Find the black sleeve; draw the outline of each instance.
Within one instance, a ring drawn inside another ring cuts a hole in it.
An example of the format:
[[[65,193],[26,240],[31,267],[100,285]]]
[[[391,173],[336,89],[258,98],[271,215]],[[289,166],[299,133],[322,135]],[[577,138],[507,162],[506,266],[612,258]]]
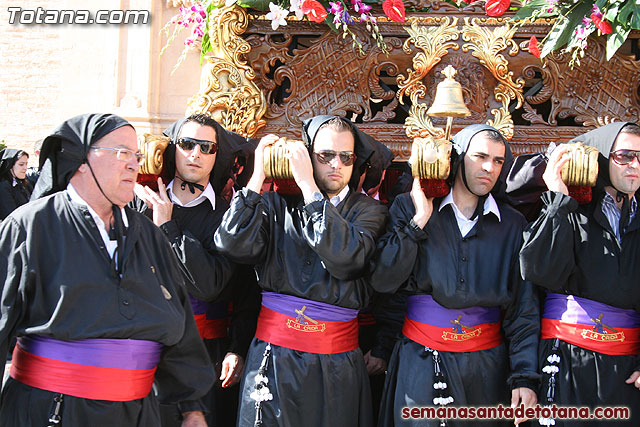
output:
[[[388,362],[396,342],[401,335],[406,311],[407,295],[402,293],[390,294],[378,294],[374,300],[372,312],[374,318],[376,322],[376,332],[373,346],[370,353],[375,357],[383,359]]]
[[[268,211],[265,207],[263,199],[259,194],[244,188],[233,197],[230,207],[225,214],[220,225],[215,234],[215,244],[218,251],[238,263],[260,264],[265,256],[269,241],[269,224]]]
[[[260,309],[260,290],[258,286],[256,276],[252,266],[242,265],[237,270],[236,274],[232,280],[233,286],[232,309],[230,326],[229,330],[230,340],[228,351],[239,355],[246,359],[246,357],[251,341],[255,334],[258,316]]]
[[[511,302],[505,309],[502,325],[508,349],[510,364],[510,374],[508,381],[510,388],[527,387],[537,392],[540,377],[538,370],[538,349],[540,329],[540,314],[538,294],[534,286],[529,282],[522,279],[517,259],[512,267],[511,277],[513,293],[513,298]]]
[[[0,220],[4,220],[10,213],[18,207],[12,193],[12,186],[10,182],[6,180],[0,180]]]
[[[413,270],[418,253],[419,242],[427,238],[428,223],[422,230],[412,220],[415,210],[408,194],[402,194],[396,198],[390,210],[390,219],[387,233],[378,241],[377,251],[370,267],[371,275],[370,283],[377,292],[384,293],[395,293],[409,278]]]
[[[384,227],[388,216],[387,208],[375,200],[363,197],[358,212],[351,218],[347,219],[343,218],[337,208],[332,205],[328,200],[316,201],[308,204],[303,208],[309,219],[304,225],[303,235],[307,243],[321,259],[327,271],[331,272],[331,276],[343,280],[351,280],[365,274],[370,260],[375,252],[377,240],[384,231]]]
[[[0,357],[3,362],[2,367],[4,373],[4,363],[7,359],[8,349],[14,335],[15,328],[22,317],[26,305],[25,296],[35,279],[35,272],[28,270],[26,241],[26,232],[14,219],[9,219],[0,224],[0,283],[2,290],[0,305]]]
[[[203,301],[213,301],[219,298],[221,294],[229,283],[235,270],[235,264],[217,251],[213,242],[213,236],[207,241],[201,242],[188,231],[180,230],[176,221],[172,220],[159,226],[168,238],[180,264],[184,275],[187,279],[186,283],[187,289],[191,295]]]
[[[215,381],[215,372],[207,351],[197,329],[191,307],[178,264],[173,256],[165,255],[164,259],[173,261],[167,263],[163,266],[168,277],[172,278],[178,296],[185,313],[185,325],[183,337],[174,345],[164,347],[161,359],[158,365],[155,377],[159,401],[163,403],[173,403],[197,400],[208,391]],[[166,250],[171,251],[166,246]]]
[[[554,291],[560,291],[567,282],[576,265],[574,253],[575,244],[574,229],[571,220],[571,213],[577,210],[578,204],[575,199],[561,193],[548,191],[542,195],[542,200],[545,206],[537,220],[529,225],[523,233],[524,241],[520,253],[520,268],[525,279],[538,285]]]

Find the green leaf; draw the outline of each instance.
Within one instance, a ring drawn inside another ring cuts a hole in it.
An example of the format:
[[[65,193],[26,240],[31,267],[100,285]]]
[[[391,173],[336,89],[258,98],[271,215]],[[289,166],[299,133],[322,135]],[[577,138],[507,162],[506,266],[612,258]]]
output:
[[[620,4],[616,3],[609,9],[608,9],[604,15],[604,19],[610,22],[614,22],[615,21],[618,14],[619,9],[619,5]]]
[[[240,0],[236,3],[239,5],[246,8],[250,8],[262,11],[269,11],[269,4],[272,0]]]
[[[631,28],[633,29],[640,30],[640,4],[636,4],[635,6],[635,10],[632,15]]]
[[[526,4],[519,9],[517,13],[513,16],[512,20],[523,20],[532,16],[534,12],[541,9],[545,10],[548,8],[548,4],[547,0],[533,0]]]
[[[617,33],[612,33],[607,36],[607,44],[606,49],[607,61],[609,61],[615,53],[624,42],[630,33],[630,29],[622,29]]]
[[[619,13],[615,20],[621,25],[626,28],[630,26],[630,20],[629,15],[632,14],[637,7],[635,6],[633,2],[628,2],[620,9]],[[638,11],[634,12],[638,14]]]
[[[581,22],[583,17],[591,10],[592,4],[588,3],[580,3],[563,18],[559,18],[544,42],[542,51],[541,52],[541,57],[544,57],[553,51],[562,48],[572,37],[574,35],[575,29]]]

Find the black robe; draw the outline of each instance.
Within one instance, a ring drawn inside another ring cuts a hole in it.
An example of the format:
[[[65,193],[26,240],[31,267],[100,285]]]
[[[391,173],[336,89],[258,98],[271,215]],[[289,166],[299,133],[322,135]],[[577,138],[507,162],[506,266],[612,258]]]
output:
[[[173,402],[198,399],[207,392],[214,380],[210,361],[196,328],[181,272],[165,236],[145,217],[127,208],[128,226],[122,257],[122,278],[117,275],[95,222],[87,208],[70,200],[67,192],[63,191],[33,202],[10,215],[0,228],[0,282],[2,286],[2,311],[0,335],[0,358],[6,359],[7,348],[12,337],[30,334],[44,335],[59,340],[78,340],[92,338],[107,338],[148,340],[161,343],[164,347],[155,376],[156,397],[153,391],[146,398],[125,402],[102,401],[65,396],[62,411],[62,426],[144,426],[159,425],[158,402]],[[0,424],[4,426],[46,426],[55,393],[27,386],[10,378],[3,389]],[[161,285],[172,298],[168,299]]]
[[[452,309],[477,306],[500,307],[503,313],[502,326],[505,342],[497,347],[473,352],[455,352],[439,351],[443,371],[455,406],[510,404],[510,389],[524,386],[536,390],[539,376],[537,372],[537,352],[539,328],[539,306],[531,284],[521,279],[517,257],[522,240],[522,231],[526,224],[524,217],[508,205],[498,202],[501,220],[491,213],[483,216],[480,231],[477,223],[466,236],[462,238],[451,204],[438,211],[442,199],[434,200],[434,211],[424,229],[415,228],[409,223],[415,212],[409,193],[397,197],[391,209],[389,231],[380,241],[374,263],[371,283],[376,291],[390,293],[399,290],[411,294],[430,294],[439,305]],[[433,406],[434,390],[434,371],[432,355],[421,345],[404,336],[398,343],[391,358],[381,408],[379,425],[388,426],[408,421],[401,419],[401,406]],[[439,425],[439,420],[419,420],[414,425]]]
[[[572,198],[561,193],[547,192],[541,197],[545,206],[537,220],[528,226],[524,234],[524,243],[519,256],[524,277],[550,292],[572,295],[589,299],[624,309],[640,310],[640,215],[636,215],[619,242],[602,210],[603,191],[596,191],[591,203],[580,205]],[[640,370],[637,355],[608,355],[585,349],[560,340],[558,351],[561,359],[555,385],[555,402],[559,405],[584,406],[627,406],[631,408],[633,420],[628,425],[638,425],[640,421],[640,391],[625,382],[634,370]],[[552,349],[555,339],[546,339],[541,341],[540,362],[543,366]],[[544,374],[542,384],[541,398],[543,404],[547,393],[549,375]],[[589,425],[600,425],[590,421]],[[559,419],[555,425],[562,425]]]
[[[169,240],[187,278],[187,289],[191,295],[204,302],[213,303],[232,304],[231,320],[227,338],[205,339],[204,342],[214,366],[216,381],[213,388],[198,402],[181,402],[179,408],[175,405],[162,406],[163,426],[180,426],[180,413],[192,410],[205,410],[208,425],[213,426],[234,425],[238,403],[238,386],[223,390],[220,379],[222,361],[228,352],[236,353],[245,359],[251,339],[254,335],[259,307],[259,294],[253,269],[249,266],[238,268],[224,256],[218,253],[212,238],[230,204],[221,198],[216,196],[215,211],[208,199],[195,206],[185,207],[174,204],[171,220],[160,226]],[[136,209],[151,217],[153,212],[137,197],[133,202]]]
[[[0,180],[0,221],[4,220],[12,211],[28,202],[30,197],[32,189],[30,184],[22,180],[18,180],[18,183],[14,186],[11,180]]]
[[[215,241],[219,250],[234,260],[255,263],[260,287],[266,291],[281,293],[353,309],[363,309],[368,303],[372,292],[364,277],[369,260],[375,249],[377,239],[383,231],[386,218],[386,208],[367,196],[352,192],[336,207],[326,200],[304,204],[300,197],[286,198],[271,192],[261,195],[247,189],[237,193],[216,234]],[[372,423],[368,379],[360,349],[336,354],[319,354],[302,352],[271,344],[271,357],[266,374],[273,399],[262,403],[262,418],[265,426],[355,426],[370,427]],[[255,418],[255,403],[250,397],[266,343],[254,337],[248,354],[244,377],[241,386],[242,394],[238,425],[253,425]]]

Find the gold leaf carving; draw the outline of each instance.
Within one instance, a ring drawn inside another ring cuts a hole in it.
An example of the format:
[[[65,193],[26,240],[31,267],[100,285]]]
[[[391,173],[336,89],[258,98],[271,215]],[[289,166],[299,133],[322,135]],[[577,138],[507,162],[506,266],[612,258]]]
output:
[[[200,90],[189,102],[186,114],[202,113],[210,115],[227,129],[249,137],[253,136],[267,123],[262,119],[267,109],[265,96],[254,82],[256,77],[253,68],[247,64],[246,56],[252,48],[241,36],[246,30],[249,20],[245,9],[236,5],[214,9],[210,16],[209,34],[212,51],[206,58],[206,64],[202,67]]]

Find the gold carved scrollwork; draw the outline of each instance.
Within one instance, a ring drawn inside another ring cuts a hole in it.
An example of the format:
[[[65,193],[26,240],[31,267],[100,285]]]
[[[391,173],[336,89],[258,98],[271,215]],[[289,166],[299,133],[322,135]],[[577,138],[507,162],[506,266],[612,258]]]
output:
[[[501,107],[490,110],[493,118],[487,120],[487,124],[495,127],[508,139],[512,139],[514,132],[514,124],[509,108],[510,103],[515,100],[515,109],[520,108],[524,102],[523,89],[526,81],[522,78],[513,79],[514,73],[509,70],[509,62],[501,52],[507,49],[510,56],[518,55],[519,47],[513,39],[516,30],[508,25],[492,27],[481,25],[481,20],[477,18],[465,18],[463,26],[459,27],[457,18],[436,18],[430,22],[439,22],[440,26],[436,27],[414,20],[411,27],[404,27],[410,36],[403,46],[405,52],[410,54],[412,44],[420,50],[413,58],[413,70],[409,69],[407,76],[400,75],[397,79],[399,88],[397,95],[402,104],[404,95],[410,98],[412,105],[405,123],[405,132],[410,138],[423,137],[444,138],[444,130],[434,126],[427,115],[428,105],[422,101],[428,92],[423,80],[450,50],[459,50],[458,40],[461,33],[464,43],[461,50],[465,53],[471,53],[493,76],[497,81],[494,91],[494,98]]]
[[[400,103],[403,103],[403,96],[409,96],[412,103],[408,117],[405,122],[405,132],[411,138],[432,136],[438,139],[444,138],[444,130],[434,127],[426,113],[429,107],[427,104],[418,101],[426,96],[426,88],[422,81],[435,65],[448,53],[449,49],[457,50],[459,45],[455,42],[459,37],[457,26],[458,19],[446,17],[440,20],[441,24],[437,27],[418,25],[418,20],[413,20],[410,27],[404,27],[410,36],[403,45],[403,50],[408,54],[412,53],[411,43],[420,50],[413,58],[413,64],[414,70],[408,69],[408,76],[399,75],[397,79],[399,88],[397,93]]]
[[[138,145],[141,152],[146,156],[145,161],[141,164],[140,171],[141,174],[149,174],[158,175],[161,173],[163,166],[163,154],[170,141],[168,137],[145,133],[138,136]]]
[[[494,98],[501,104],[501,108],[490,110],[495,119],[486,122],[500,131],[508,139],[512,139],[514,132],[514,125],[509,109],[510,100],[516,100],[516,109],[521,107],[524,101],[523,90],[526,81],[520,77],[513,81],[513,72],[509,70],[509,62],[500,52],[510,47],[509,56],[516,56],[519,49],[513,38],[516,28],[510,28],[508,24],[502,27],[498,27],[492,30],[479,24],[478,18],[465,18],[462,39],[467,42],[461,48],[466,53],[471,50],[474,57],[478,58],[481,64],[487,68],[498,82],[494,90]]]
[[[198,113],[208,114],[219,122],[226,129],[248,137],[254,136],[266,123],[262,118],[267,110],[266,98],[254,82],[256,77],[253,68],[247,64],[246,56],[251,50],[250,45],[240,36],[246,31],[249,19],[245,9],[236,5],[214,9],[210,16],[209,34],[212,51],[206,56],[206,63],[202,69],[201,79],[199,92],[188,102],[187,115]]]

